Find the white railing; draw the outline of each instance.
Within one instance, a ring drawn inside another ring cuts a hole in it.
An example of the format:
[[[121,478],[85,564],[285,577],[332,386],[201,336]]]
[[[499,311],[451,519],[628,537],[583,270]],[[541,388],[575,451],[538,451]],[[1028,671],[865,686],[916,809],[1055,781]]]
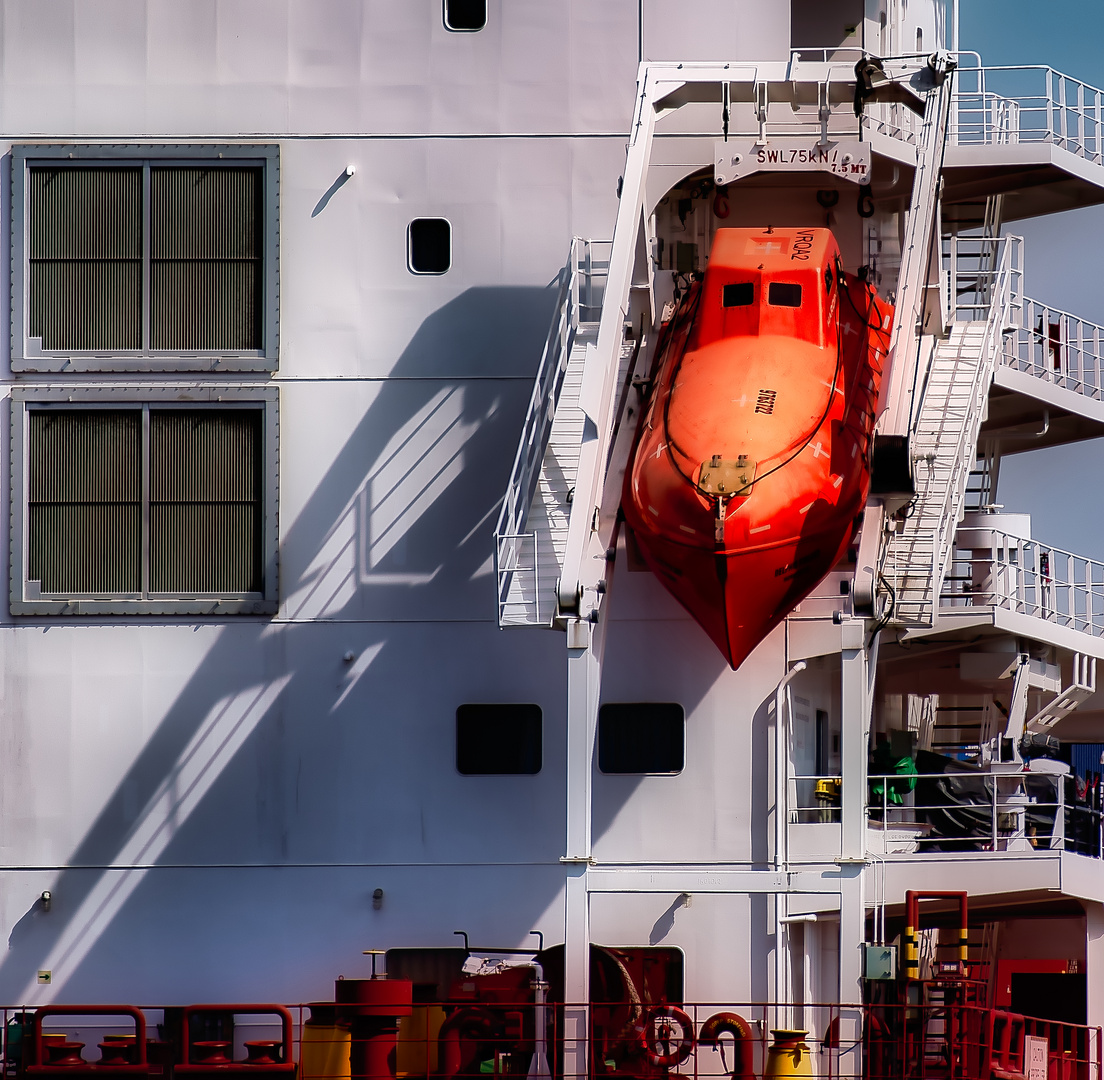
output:
[[[956,99],[951,128],[951,141],[959,145],[994,145],[1018,143],[1051,143],[1093,163],[1104,163],[1104,92],[1046,66],[998,66],[994,67],[961,67],[956,74]]]
[[[1104,636],[1104,563],[1032,540],[1027,540],[984,527],[971,527],[958,537],[940,599],[941,610],[975,607],[998,608],[1023,614],[1094,636]]]
[[[498,599],[497,615],[500,627],[510,590],[510,584],[515,575],[530,575],[533,580],[532,597],[538,596],[536,536],[523,531],[540,475],[541,468],[575,335],[580,323],[594,321],[600,314],[611,243],[574,238],[571,244],[568,260],[558,276],[558,289],[552,321],[539,363],[513,466],[495,532],[495,564]]]
[[[1025,770],[1016,773],[954,763],[952,772],[869,774],[866,807],[867,849],[884,856],[944,852],[1061,851],[1101,858],[1102,820],[1099,793],[1082,785],[1071,775]],[[789,827],[840,823],[842,782],[839,776],[791,776]]]
[[[960,321],[990,321],[994,314],[994,300],[999,299],[1003,324],[1000,329],[1023,325],[1022,303],[1023,255],[1023,238],[1009,234],[1003,237],[972,237],[952,236],[944,240],[944,272],[952,317]],[[1002,267],[1006,257],[1007,268]]]
[[[1024,297],[1014,333],[1006,336],[1001,364],[1095,400],[1104,400],[1104,327],[1039,301]]]

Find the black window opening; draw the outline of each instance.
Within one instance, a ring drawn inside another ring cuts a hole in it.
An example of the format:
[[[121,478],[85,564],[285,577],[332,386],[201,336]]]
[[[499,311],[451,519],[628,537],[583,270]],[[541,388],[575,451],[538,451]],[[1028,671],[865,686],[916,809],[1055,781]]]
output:
[[[751,305],[754,301],[754,284],[749,282],[727,284],[723,286],[722,297],[722,303],[725,308]]]
[[[95,598],[231,597],[264,592],[263,411],[257,408],[163,409],[144,407],[124,409],[35,409],[28,412],[27,519],[27,578],[42,596],[87,596]]]
[[[264,165],[136,163],[32,165],[27,168],[27,334],[40,350],[58,352],[254,352],[264,349]]]
[[[481,30],[485,27],[487,19],[487,5],[486,0],[444,0],[444,24],[447,30],[458,32],[473,32]]]
[[[676,703],[610,703],[600,706],[598,722],[598,764],[601,772],[612,774],[635,774],[648,773],[671,774],[681,772],[684,766],[685,721],[683,707]]]
[[[438,275],[448,272],[451,265],[451,224],[446,218],[421,218],[411,221],[408,231],[408,263],[410,271],[417,274]]]
[[[768,303],[775,306],[797,307],[801,306],[801,296],[802,290],[801,285],[797,284],[780,282],[770,282],[768,292]]]
[[[826,294],[830,295],[831,293],[833,281],[833,276],[831,267],[826,267],[824,277],[825,282]]]
[[[458,707],[456,713],[456,768],[463,775],[532,775],[540,772],[542,767],[542,711],[536,704],[465,704]]]

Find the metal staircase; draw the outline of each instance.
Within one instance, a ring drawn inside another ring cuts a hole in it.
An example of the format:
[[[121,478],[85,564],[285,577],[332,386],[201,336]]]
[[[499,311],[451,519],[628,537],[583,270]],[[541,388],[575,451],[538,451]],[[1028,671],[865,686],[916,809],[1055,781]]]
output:
[[[986,290],[990,296],[986,321],[954,322],[947,340],[930,342],[931,353],[910,432],[916,494],[887,540],[883,573],[894,591],[894,617],[906,626],[931,626],[953,548],[954,535],[965,509],[968,478],[976,463],[978,434],[984,418],[989,386],[1003,345],[1002,333],[1008,321],[1012,295],[1013,243],[1002,239],[1000,252],[995,270],[986,274]],[[957,295],[957,274],[950,284]]]
[[[593,351],[598,327],[593,323],[580,323],[577,329],[564,373],[530,505],[524,522],[525,532],[498,532],[496,549],[499,584],[499,626],[552,626],[557,616],[556,585],[563,571],[570,517],[584,432],[585,416],[580,400],[586,357]],[[632,341],[622,344],[618,383],[623,384],[634,353]]]
[[[578,403],[587,348],[593,349],[608,263],[610,243],[573,239],[567,262],[560,274],[556,307],[538,369],[515,460],[496,529],[495,565],[497,582],[499,626],[551,626],[555,613],[555,587],[560,575],[585,419]]]

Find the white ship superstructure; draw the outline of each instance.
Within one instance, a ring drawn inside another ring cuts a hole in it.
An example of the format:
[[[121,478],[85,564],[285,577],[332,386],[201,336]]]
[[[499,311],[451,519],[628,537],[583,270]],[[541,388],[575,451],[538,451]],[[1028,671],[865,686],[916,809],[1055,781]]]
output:
[[[0,1000],[13,1008],[70,1003],[304,1002],[331,998],[334,976],[366,977],[365,949],[384,951],[388,974],[414,982],[415,1018],[428,1048],[477,958],[518,951],[528,980],[535,939],[557,1014],[552,1074],[632,1070],[597,1053],[590,1004],[627,998],[690,1010],[700,1073],[732,1072],[706,1053],[700,1022],[717,1009],[753,1010],[760,1041],[770,1026],[812,1031],[820,1070],[863,1075],[864,1006],[950,1010],[943,948],[993,1008],[1069,1026],[1104,1023],[1104,871],[1099,780],[1071,774],[1069,746],[1104,743],[1095,661],[1104,654],[1104,562],[1048,546],[1046,523],[1000,511],[1002,456],[1104,436],[1104,327],[1024,294],[1017,221],[1104,201],[1104,93],[1048,68],[992,68],[959,47],[955,1],[604,0],[601,4],[492,0],[92,3],[4,6],[5,218],[10,244],[9,454],[10,602],[0,628],[3,883]],[[623,477],[653,374],[657,336],[725,227],[831,229],[844,262],[896,310],[872,456],[872,491],[848,554],[735,671],[644,564],[619,512]],[[915,1036],[924,1076],[954,1076],[948,1025]],[[906,892],[969,895],[968,939],[959,942],[956,898],[941,896],[910,923]],[[1099,1076],[1098,1029],[1072,1049],[1078,1080]],[[400,1075],[444,1074],[435,1046],[398,1062]],[[892,947],[910,990],[877,967]]]

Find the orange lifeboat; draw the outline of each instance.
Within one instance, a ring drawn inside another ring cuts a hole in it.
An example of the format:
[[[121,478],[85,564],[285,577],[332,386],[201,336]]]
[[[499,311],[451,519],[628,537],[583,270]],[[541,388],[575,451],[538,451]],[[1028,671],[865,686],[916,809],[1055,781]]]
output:
[[[692,285],[659,337],[653,382],[623,490],[623,509],[645,561],[736,668],[764,638],[844,556],[869,491],[869,450],[893,313],[868,284],[843,270],[837,242],[827,228],[725,229],[717,231],[704,280]]]

